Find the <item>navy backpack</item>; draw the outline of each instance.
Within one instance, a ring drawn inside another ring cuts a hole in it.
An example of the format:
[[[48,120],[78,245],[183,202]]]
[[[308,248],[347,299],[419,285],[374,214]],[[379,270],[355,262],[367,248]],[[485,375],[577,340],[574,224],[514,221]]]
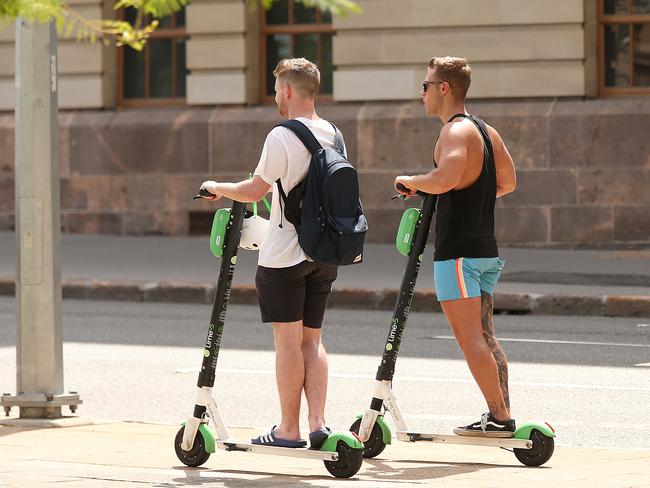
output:
[[[316,262],[338,265],[348,265],[362,262],[364,238],[368,228],[359,196],[358,172],[344,157],[344,141],[341,132],[332,124],[335,130],[334,148],[323,148],[309,129],[300,121],[293,119],[278,125],[292,130],[310,152],[312,156],[307,176],[286,195],[279,179],[276,181],[281,196],[280,201],[284,203],[284,217],[296,227],[300,246],[307,255]]]

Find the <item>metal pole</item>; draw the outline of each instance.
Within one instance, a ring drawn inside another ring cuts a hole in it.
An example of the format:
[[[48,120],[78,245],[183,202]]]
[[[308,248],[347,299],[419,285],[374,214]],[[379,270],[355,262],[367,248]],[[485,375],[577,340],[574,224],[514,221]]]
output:
[[[33,24],[19,18],[16,23],[16,80],[17,96],[15,121],[16,151],[15,157],[16,231],[18,246],[18,266],[16,282],[17,312],[17,396],[5,394],[0,401],[7,414],[12,406],[20,406],[20,418],[61,418],[61,405],[70,405],[73,412],[81,401],[76,394],[63,395],[63,380],[60,249],[60,200],[58,151],[57,40],[55,23]]]

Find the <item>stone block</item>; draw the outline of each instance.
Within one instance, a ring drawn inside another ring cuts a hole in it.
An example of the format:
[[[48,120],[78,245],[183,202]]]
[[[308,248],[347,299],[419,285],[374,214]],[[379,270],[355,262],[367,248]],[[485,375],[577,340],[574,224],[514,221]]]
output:
[[[542,3],[533,1],[523,3],[519,0],[494,0],[479,2],[472,0],[457,0],[451,3],[443,0],[358,0],[364,11],[360,14],[334,18],[334,24],[338,31],[349,29],[403,28],[420,27],[449,27],[491,25],[569,24],[574,23],[581,24],[583,20],[583,4],[581,0],[554,0]]]
[[[207,168],[208,138],[206,127],[210,112],[206,110],[170,109],[166,110],[126,111],[115,114],[89,113],[78,112],[69,127],[69,147],[71,171],[79,174],[182,173],[205,172]]]
[[[549,143],[551,167],[581,167],[609,169],[616,168],[650,167],[650,140],[648,136],[648,127],[650,127],[650,114],[646,108],[626,105],[624,113],[606,113],[610,106],[602,105],[603,113],[597,114],[589,113],[596,108],[583,105],[574,105],[576,112],[552,114],[549,121]]]
[[[212,153],[209,170],[211,174],[240,171],[253,172],[259,161],[265,139],[272,128],[283,120],[275,107],[256,107],[244,110],[224,108],[216,110],[210,121],[210,134],[212,138],[211,145]]]
[[[537,315],[568,315],[591,316],[602,316],[605,310],[605,301],[604,297],[594,296],[589,296],[550,294],[538,296],[534,303],[533,309],[533,313]]]
[[[174,282],[161,282],[144,290],[143,300],[147,302],[167,302],[198,303],[211,303],[214,287],[209,284]]]
[[[489,104],[485,105],[481,103],[469,103],[469,111],[482,118],[489,125],[496,129],[501,136],[515,164],[516,170],[545,168],[549,166],[548,149],[548,119],[544,114],[538,115],[534,113],[538,104],[527,104],[532,113],[522,114],[503,114],[492,110]],[[502,106],[516,110],[515,104],[504,102]]]
[[[550,212],[548,208],[540,207],[531,207],[529,208],[499,208],[495,209],[495,235],[500,245],[528,244],[547,244],[549,240]]]
[[[126,198],[127,189],[126,178],[122,176],[114,176],[100,175],[98,176],[80,176],[62,179],[61,192],[61,204],[63,210],[87,210],[91,212],[119,212],[129,209]]]
[[[141,284],[128,281],[109,281],[93,280],[83,288],[83,298],[91,300],[138,301],[143,301],[144,290]],[[64,298],[68,298],[65,291],[66,287],[64,283]]]
[[[575,244],[602,244],[614,242],[614,217],[611,207],[560,207],[551,209],[551,242]]]
[[[650,297],[644,296],[608,296],[606,300],[605,315],[615,317],[643,317],[650,318]]]
[[[62,226],[67,233],[92,234],[122,234],[122,214],[116,213],[84,213],[64,212],[61,216]]]
[[[95,74],[83,74],[79,75],[63,74],[58,78],[59,100],[59,107],[63,109],[82,109],[103,108],[103,81],[100,73]]]
[[[188,34],[202,34],[221,33],[244,32],[245,28],[245,2],[233,0],[231,1],[195,1],[186,7],[187,17],[186,27]]]
[[[618,242],[632,242],[636,241],[646,243],[650,242],[650,207],[618,207],[614,209],[614,240]]]
[[[650,206],[650,169],[623,169],[615,168],[605,170],[597,169],[581,169],[577,171],[578,201],[580,205],[592,206]]]
[[[187,44],[187,68],[191,70],[246,68],[245,49],[245,39],[242,34],[225,36],[224,35],[216,36],[202,36],[190,39]]]
[[[498,201],[501,205],[514,207],[523,206],[555,206],[575,204],[577,200],[575,175],[574,171],[554,170],[523,170],[517,172],[517,189]]]
[[[348,68],[343,67],[334,71],[334,91],[333,96],[336,101],[411,100],[418,98],[421,87],[421,83],[426,71],[425,66],[419,67],[386,66],[381,68],[360,67]]]
[[[504,98],[527,97],[553,97],[584,96],[585,92],[584,69],[582,59],[574,60],[540,60],[509,62],[481,62],[471,63],[473,81],[468,93],[468,98]]]
[[[473,63],[484,62],[504,62],[538,60],[575,60],[584,58],[583,40],[584,34],[581,24],[544,25],[533,24],[522,26],[500,26],[464,27],[457,30],[454,36],[449,36],[449,29],[443,28],[407,29],[389,29],[366,31],[340,31],[334,39],[334,62],[335,66],[396,65],[413,64],[424,68],[431,57],[431,46],[436,46],[436,52],[452,53],[461,53]]]
[[[102,43],[77,42],[76,40],[59,41],[57,48],[58,52],[58,71],[59,75],[79,74],[101,74],[103,69],[102,62]]]
[[[500,293],[496,292],[494,296],[494,312],[497,313],[501,312],[512,313],[531,313],[533,306],[534,298],[526,294],[508,293]]]
[[[235,71],[195,71],[187,77],[187,102],[189,105],[244,104],[246,101],[246,78],[243,70],[237,70]]]
[[[420,103],[365,105],[360,109],[357,127],[358,155],[358,167],[365,171],[372,170],[381,170],[394,171],[400,173],[411,171],[419,172],[428,171],[433,168],[433,151],[441,125],[439,121],[427,117]]]

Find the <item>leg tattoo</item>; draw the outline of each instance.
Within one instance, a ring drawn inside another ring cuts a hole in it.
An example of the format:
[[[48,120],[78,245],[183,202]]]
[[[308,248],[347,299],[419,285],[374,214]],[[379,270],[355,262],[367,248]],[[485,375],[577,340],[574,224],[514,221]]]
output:
[[[481,291],[481,317],[483,330],[483,334],[491,350],[497,364],[498,371],[501,388],[506,408],[510,411],[510,406],[508,384],[508,367],[506,357],[494,333],[493,322],[493,297],[488,293]]]

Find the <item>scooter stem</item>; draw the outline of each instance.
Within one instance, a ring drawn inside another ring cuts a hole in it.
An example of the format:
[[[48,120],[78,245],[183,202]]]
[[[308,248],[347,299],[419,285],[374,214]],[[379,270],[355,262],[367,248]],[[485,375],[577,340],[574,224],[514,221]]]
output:
[[[408,317],[416,283],[423,255],[430,229],[431,222],[436,205],[437,195],[423,194],[423,201],[420,213],[420,218],[416,227],[414,242],[408,257],[408,261],[403,276],[399,294],[392,319],[390,328],[383,353],[382,360],[377,372],[376,381],[392,381],[398,352],[405,325]]]
[[[225,235],[224,247],[216,292],[211,314],[210,325],[206,341],[204,356],[197,384],[198,388],[214,386],[216,368],[222,334],[231,291],[232,283],[237,257],[246,204],[233,201],[229,222]]]

